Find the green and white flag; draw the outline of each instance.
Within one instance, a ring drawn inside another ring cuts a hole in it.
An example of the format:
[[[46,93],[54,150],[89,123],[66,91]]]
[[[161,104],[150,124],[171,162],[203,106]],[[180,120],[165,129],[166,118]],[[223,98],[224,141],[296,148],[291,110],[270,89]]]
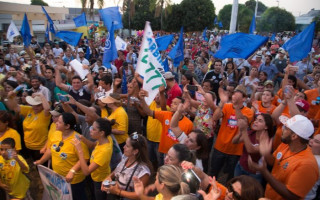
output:
[[[142,43],[139,54],[139,57],[137,63],[136,73],[142,76],[144,80],[143,85],[144,90],[148,91],[149,95],[148,97],[145,97],[145,101],[149,106],[159,92],[159,87],[163,85],[166,86],[166,82],[163,76],[165,72],[164,70],[160,52],[159,51],[151,29],[150,23],[146,21]]]

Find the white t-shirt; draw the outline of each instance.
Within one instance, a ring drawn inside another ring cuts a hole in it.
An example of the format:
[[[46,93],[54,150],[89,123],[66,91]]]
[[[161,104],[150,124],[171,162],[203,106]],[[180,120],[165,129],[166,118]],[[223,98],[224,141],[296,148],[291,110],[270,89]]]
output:
[[[63,49],[61,48],[53,48],[52,51],[53,51],[54,57],[56,57],[60,56],[60,55],[63,51]]]

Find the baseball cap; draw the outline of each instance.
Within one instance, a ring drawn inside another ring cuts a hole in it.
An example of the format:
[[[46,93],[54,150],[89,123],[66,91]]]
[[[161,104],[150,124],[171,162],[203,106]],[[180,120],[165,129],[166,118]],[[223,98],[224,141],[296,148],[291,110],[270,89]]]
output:
[[[164,77],[167,81],[167,79],[172,79],[176,77],[171,73],[173,72],[165,72]]]
[[[49,111],[51,114],[51,115],[56,116],[60,116],[64,111],[61,105],[59,104],[57,104],[54,109],[55,110]]]
[[[308,112],[310,105],[306,100],[302,99],[299,100],[294,103],[306,112]]]
[[[302,138],[307,140],[311,137],[314,132],[314,127],[312,123],[309,119],[304,116],[300,115],[294,115],[296,116],[292,117],[285,122],[283,122],[280,120],[284,125],[285,126],[291,130],[297,135]]]
[[[273,86],[274,86],[274,85],[273,81],[269,80],[267,80],[266,82],[265,80],[264,86],[266,86],[270,84]]]

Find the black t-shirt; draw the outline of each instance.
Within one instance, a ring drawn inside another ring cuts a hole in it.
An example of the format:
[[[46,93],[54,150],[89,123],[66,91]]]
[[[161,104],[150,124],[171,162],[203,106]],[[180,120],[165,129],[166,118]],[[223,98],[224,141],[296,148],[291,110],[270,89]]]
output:
[[[222,81],[223,77],[227,78],[227,75],[224,71],[223,75],[220,73],[215,73],[215,71],[214,70],[207,72],[207,74],[205,76],[203,80],[210,79],[208,80],[212,80],[213,84],[213,92],[215,92],[218,97],[218,93],[219,85],[220,81]]]

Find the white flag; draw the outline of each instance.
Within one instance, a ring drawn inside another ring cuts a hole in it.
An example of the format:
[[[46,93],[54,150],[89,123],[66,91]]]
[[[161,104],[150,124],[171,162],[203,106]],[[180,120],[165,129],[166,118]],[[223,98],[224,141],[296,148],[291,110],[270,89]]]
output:
[[[165,80],[163,76],[165,72],[163,66],[161,58],[161,54],[160,54],[151,29],[150,23],[146,21],[142,43],[139,54],[136,71],[139,74],[144,77],[143,89],[149,92],[149,96],[144,99],[149,106],[159,91],[159,87],[163,85],[166,86]]]
[[[8,29],[7,34],[7,39],[11,42],[13,42],[14,37],[20,35],[19,31],[18,30],[13,21],[11,21],[11,23]]]
[[[118,36],[117,36],[115,40],[116,48],[118,50],[122,50],[122,51],[126,50],[127,46],[127,44],[123,39]]]

